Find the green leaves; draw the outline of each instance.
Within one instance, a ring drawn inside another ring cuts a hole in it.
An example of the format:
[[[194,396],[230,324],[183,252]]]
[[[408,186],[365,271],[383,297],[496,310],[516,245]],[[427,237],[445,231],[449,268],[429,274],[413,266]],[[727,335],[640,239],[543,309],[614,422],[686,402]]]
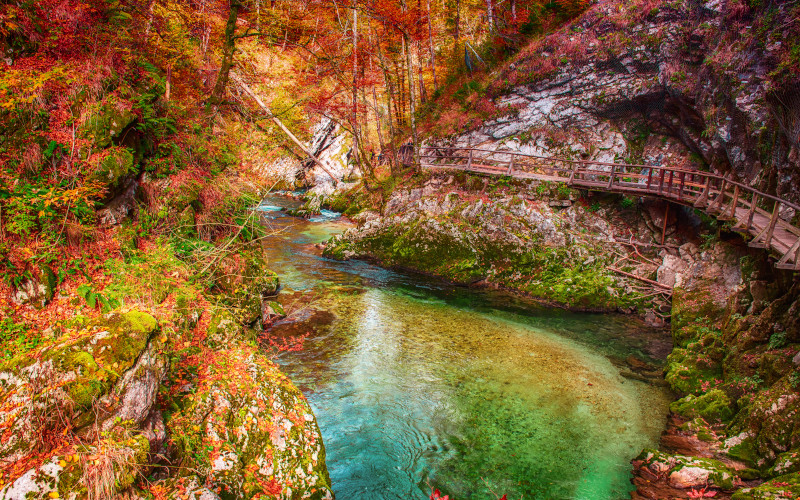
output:
[[[77,287],[76,291],[80,297],[84,299],[89,307],[94,309],[99,307],[103,313],[109,312],[119,307],[122,303],[121,299],[110,297],[94,291],[91,285],[87,284],[83,284]]]

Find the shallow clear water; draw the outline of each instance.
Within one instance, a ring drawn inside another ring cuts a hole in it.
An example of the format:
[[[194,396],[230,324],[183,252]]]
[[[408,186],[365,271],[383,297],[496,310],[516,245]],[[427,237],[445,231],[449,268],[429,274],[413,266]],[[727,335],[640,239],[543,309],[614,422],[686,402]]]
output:
[[[317,416],[325,444],[333,486],[339,500],[370,498],[427,499],[433,486],[458,499],[497,498],[507,493],[509,499],[613,499],[628,498],[630,461],[643,447],[655,445],[664,424],[670,395],[659,387],[623,378],[613,361],[632,355],[647,360],[668,346],[668,339],[628,318],[611,315],[574,314],[542,307],[511,295],[456,287],[418,275],[391,272],[362,262],[337,262],[321,258],[314,245],[347,228],[330,214],[316,222],[287,217],[276,211],[265,210],[264,222],[276,232],[266,243],[268,257],[284,286],[281,299],[296,318],[273,327],[272,336],[309,333],[303,351],[281,353],[276,360],[306,394]],[[266,205],[287,206],[291,201],[278,198],[266,201]]]

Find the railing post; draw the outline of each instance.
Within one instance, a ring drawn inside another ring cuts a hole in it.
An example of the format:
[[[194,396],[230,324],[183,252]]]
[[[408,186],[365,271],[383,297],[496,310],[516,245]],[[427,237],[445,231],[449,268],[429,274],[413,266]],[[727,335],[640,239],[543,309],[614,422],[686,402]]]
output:
[[[612,165],[611,173],[610,176],[607,189],[611,189],[614,180],[616,169],[616,165]]]
[[[680,177],[680,183],[679,192],[678,196],[681,201],[683,198],[684,189],[685,185],[685,172],[681,172]]]
[[[649,168],[647,181],[646,190],[649,191],[651,186],[653,169],[651,168]]]
[[[729,215],[731,219],[736,219],[736,208],[738,203],[740,190],[739,186],[735,184],[733,200],[731,204],[730,209]]]
[[[662,168],[660,171],[659,188],[658,193],[660,196],[663,192],[664,180],[665,174],[665,170]]]
[[[568,185],[572,186],[578,167],[579,163],[573,163],[572,166],[572,170],[569,178]]]
[[[720,191],[718,196],[709,206],[709,212],[714,211],[722,211],[722,208],[724,201],[726,185],[728,179],[727,175],[721,179]]]
[[[694,205],[696,207],[703,207],[707,202],[709,194],[711,181],[711,177],[707,175],[705,184],[702,193],[696,201]]]
[[[506,175],[509,176],[511,175],[513,169],[514,163],[514,159],[512,154],[508,169]]]
[[[771,239],[772,239],[775,226],[777,223],[779,213],[780,201],[776,201],[773,211],[772,217],[771,217],[764,244],[765,244],[766,248],[770,248]]]
[[[470,149],[469,154],[467,166],[467,170],[471,170],[473,155],[473,151],[474,150]]]
[[[748,231],[751,229],[755,211],[756,211],[758,202],[759,194],[753,192],[753,196],[751,200],[751,205],[748,214],[747,219],[746,230]]]
[[[674,174],[674,170],[670,170],[669,180],[669,184],[668,189],[667,191],[668,195],[672,193],[673,185]]]

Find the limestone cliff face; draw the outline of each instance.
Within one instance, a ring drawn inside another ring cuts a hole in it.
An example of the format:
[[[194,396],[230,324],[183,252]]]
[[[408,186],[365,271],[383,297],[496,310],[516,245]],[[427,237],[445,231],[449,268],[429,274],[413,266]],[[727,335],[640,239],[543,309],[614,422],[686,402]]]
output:
[[[271,164],[265,166],[258,172],[266,178],[278,183],[279,187],[290,189],[310,187],[313,194],[329,194],[335,191],[336,183],[326,172],[312,161],[286,156]],[[350,163],[348,155],[351,148],[351,137],[340,129],[339,125],[328,118],[324,118],[313,127],[311,139],[307,145],[308,149],[327,166],[328,170],[340,179],[356,175],[357,171]]]
[[[731,172],[737,179],[797,202],[800,198],[800,81],[789,69],[798,51],[798,8],[795,2],[773,2],[768,6],[750,6],[734,1],[713,0],[706,2],[600,2],[569,27],[531,44],[520,56],[493,75],[488,87],[497,107],[507,106],[515,112],[485,123],[480,127],[445,137],[431,137],[428,143],[510,149],[529,153],[605,161],[679,165],[724,173]]]

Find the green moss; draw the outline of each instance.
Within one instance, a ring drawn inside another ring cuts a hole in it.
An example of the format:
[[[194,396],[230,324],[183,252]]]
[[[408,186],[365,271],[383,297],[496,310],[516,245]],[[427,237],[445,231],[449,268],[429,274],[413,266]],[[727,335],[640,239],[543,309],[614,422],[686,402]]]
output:
[[[738,491],[732,496],[732,500],[765,500],[770,499],[775,500],[784,499],[788,500],[796,498],[800,495],[800,473],[792,473],[777,477],[754,488],[744,488]]]
[[[756,446],[755,440],[751,437],[747,437],[740,443],[730,448],[726,454],[730,457],[741,461],[751,466],[756,466],[760,458]]]
[[[635,460],[644,462],[648,464],[653,463],[661,463],[671,470],[667,475],[687,467],[701,468],[709,471],[709,483],[717,487],[728,490],[733,489],[734,480],[737,476],[737,472],[718,460],[708,458],[704,458],[670,454],[651,449],[644,449]]]
[[[118,137],[129,125],[135,121],[136,115],[131,111],[126,109],[122,109],[113,101],[113,96],[109,96],[108,100],[92,110],[81,128],[80,132],[82,136],[92,141],[96,149],[102,149],[111,145],[113,140]]]
[[[797,448],[788,452],[782,453],[776,458],[772,467],[768,469],[765,475],[768,477],[773,477],[783,475],[790,473],[800,472],[800,452]]]
[[[675,348],[668,357],[665,369],[665,378],[674,391],[682,395],[695,394],[702,394],[704,384],[712,384],[723,376],[719,363],[712,360],[703,353],[689,349]]]
[[[717,388],[699,396],[688,395],[681,399],[672,403],[669,408],[673,412],[689,418],[701,417],[709,422],[716,421],[728,421],[733,415],[732,403],[726,394]]]
[[[235,315],[225,308],[217,308],[212,310],[207,333],[206,343],[209,347],[216,348],[224,347],[234,340],[238,340],[242,338],[244,330]]]
[[[101,161],[96,169],[92,172],[91,177],[113,187],[117,187],[124,178],[129,174],[135,173],[134,158],[131,152],[126,149],[120,148],[115,148],[108,156]]]

